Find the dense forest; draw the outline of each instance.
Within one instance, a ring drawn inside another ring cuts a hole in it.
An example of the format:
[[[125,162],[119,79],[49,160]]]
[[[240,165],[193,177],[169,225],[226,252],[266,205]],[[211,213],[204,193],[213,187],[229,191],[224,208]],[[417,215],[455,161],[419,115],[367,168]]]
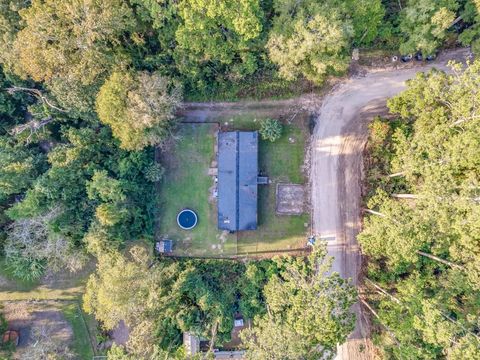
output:
[[[135,246],[125,256],[118,252],[102,253],[98,259],[97,274],[90,278],[84,298],[84,307],[87,312],[94,313],[106,330],[113,329],[121,319],[128,325],[130,332],[127,345],[128,355],[123,349],[114,347],[109,353],[109,359],[155,359],[166,358],[185,359],[185,350],[182,346],[182,332],[190,331],[209,340],[211,349],[230,340],[235,312],[240,313],[248,319],[253,319],[255,327],[241,333],[247,352],[248,359],[275,358],[308,359],[331,358],[335,351],[337,343],[342,342],[353,329],[355,318],[349,309],[357,297],[353,287],[336,273],[326,275],[330,267],[331,259],[325,257],[325,249],[319,246],[305,259],[298,257],[279,257],[271,260],[253,261],[246,264],[230,260],[164,260],[153,263],[144,247]]]
[[[480,309],[480,157],[479,109],[480,101],[480,62],[476,61],[463,71],[461,64],[453,65],[453,74],[434,71],[419,75],[408,83],[408,90],[387,102],[392,116],[388,120],[379,118],[371,123],[367,162],[368,197],[364,229],[359,238],[363,253],[370,258],[365,282],[369,299],[378,311],[379,333],[377,340],[383,349],[385,358],[436,359],[440,358],[469,360],[478,359],[480,355],[479,317]]]
[[[155,263],[139,246],[126,251],[135,241],[152,242],[155,213],[155,184],[162,179],[165,170],[154,161],[154,146],[164,146],[175,129],[177,110],[185,100],[237,98],[241,96],[290,95],[300,82],[322,86],[329,77],[344,75],[348,70],[352,48],[381,49],[394,53],[433,55],[444,46],[471,45],[474,52],[480,51],[480,0],[241,0],[64,0],[0,0],[0,254],[14,276],[31,281],[58,270],[79,271],[90,256],[98,257],[98,268],[86,287],[85,306],[108,330],[123,318],[133,330],[127,354],[114,347],[111,358],[154,358],[165,352],[181,358],[179,334],[190,328],[206,336],[214,330],[219,343],[226,341],[232,327],[231,314],[240,309],[258,325],[243,337],[252,360],[270,353],[294,359],[297,353],[309,359],[328,357],[351,330],[353,320],[346,310],[355,299],[351,286],[334,275],[319,279],[318,263],[329,269],[321,248],[308,259],[285,258],[250,264],[189,261]],[[407,92],[389,102],[396,121],[378,120],[372,125],[376,155],[374,168],[378,176],[372,185],[368,207],[385,216],[367,218],[361,241],[364,251],[372,258],[368,278],[399,301],[387,297],[375,299],[383,324],[395,334],[393,339],[379,339],[386,353],[401,358],[413,352],[423,359],[446,355],[475,359],[478,333],[478,256],[477,153],[478,62],[463,75],[447,76],[439,72],[415,79]],[[389,172],[403,173],[386,181]],[[307,300],[323,295],[321,303]]]

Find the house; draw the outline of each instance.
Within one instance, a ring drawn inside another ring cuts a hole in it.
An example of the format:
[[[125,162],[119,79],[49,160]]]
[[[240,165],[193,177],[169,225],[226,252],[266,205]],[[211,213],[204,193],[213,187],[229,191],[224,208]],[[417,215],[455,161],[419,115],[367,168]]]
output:
[[[183,335],[183,343],[186,353],[188,359],[194,356],[199,353],[205,353],[208,349],[209,341],[203,341],[197,336],[189,332],[185,332]],[[245,351],[241,350],[225,351],[217,349],[213,349],[213,355],[214,359],[222,360],[224,359],[228,359],[245,360]],[[201,347],[203,342],[205,346]]]
[[[252,132],[232,131],[234,132],[220,132],[218,136],[218,228],[221,230],[227,230],[231,232],[246,230],[255,230],[257,227],[257,207],[258,169],[258,132],[254,131]]]

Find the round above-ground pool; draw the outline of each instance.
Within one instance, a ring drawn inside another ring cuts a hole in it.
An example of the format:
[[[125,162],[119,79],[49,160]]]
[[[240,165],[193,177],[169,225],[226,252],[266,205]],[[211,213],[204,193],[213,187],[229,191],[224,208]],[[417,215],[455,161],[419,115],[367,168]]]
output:
[[[189,230],[193,228],[197,225],[198,219],[197,215],[193,210],[189,209],[185,209],[181,211],[180,211],[177,216],[177,223],[179,227],[185,230]]]

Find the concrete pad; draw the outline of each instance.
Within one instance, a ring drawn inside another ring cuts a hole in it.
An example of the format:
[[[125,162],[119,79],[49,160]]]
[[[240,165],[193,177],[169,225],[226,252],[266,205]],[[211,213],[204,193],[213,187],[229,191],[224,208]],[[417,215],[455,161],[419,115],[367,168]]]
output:
[[[276,191],[276,213],[280,215],[300,215],[304,213],[305,205],[305,190],[303,185],[299,184],[277,184]]]

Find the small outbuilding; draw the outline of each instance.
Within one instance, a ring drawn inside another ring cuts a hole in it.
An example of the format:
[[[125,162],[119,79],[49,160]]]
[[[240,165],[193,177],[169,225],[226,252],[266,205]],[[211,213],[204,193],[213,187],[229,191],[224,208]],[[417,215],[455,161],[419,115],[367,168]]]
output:
[[[155,245],[155,250],[160,254],[168,254],[172,252],[173,250],[173,241],[171,240],[166,239],[158,241],[157,241]]]

